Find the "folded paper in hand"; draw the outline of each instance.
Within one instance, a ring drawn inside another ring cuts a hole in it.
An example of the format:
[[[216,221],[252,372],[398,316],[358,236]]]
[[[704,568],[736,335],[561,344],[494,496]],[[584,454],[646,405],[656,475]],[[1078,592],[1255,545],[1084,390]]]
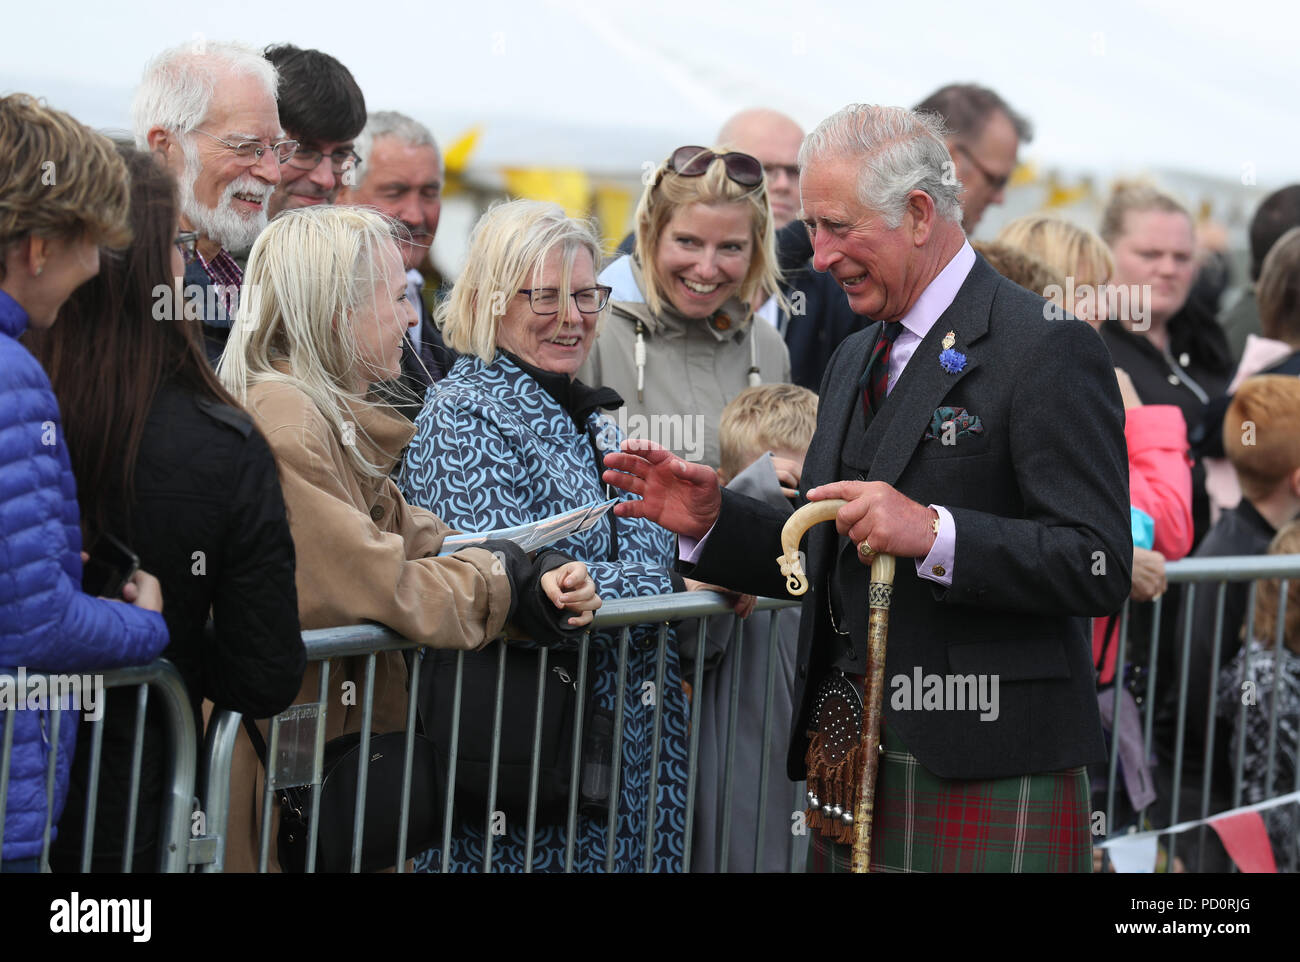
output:
[[[598,500],[567,512],[517,526],[501,528],[486,532],[453,534],[445,539],[439,555],[444,556],[461,549],[478,545],[489,540],[510,540],[526,552],[531,553],[574,534],[583,532],[594,526],[619,499],[610,499],[604,501]]]

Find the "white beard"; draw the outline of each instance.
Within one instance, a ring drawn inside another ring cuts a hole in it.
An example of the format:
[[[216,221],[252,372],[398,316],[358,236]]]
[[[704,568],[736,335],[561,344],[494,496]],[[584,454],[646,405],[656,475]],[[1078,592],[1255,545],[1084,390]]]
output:
[[[214,210],[199,203],[192,189],[202,167],[197,151],[188,140],[182,140],[186,160],[186,170],[179,183],[179,199],[181,212],[199,234],[214,240],[230,253],[239,254],[247,251],[267,224],[266,205],[274,188],[248,174],[238,177],[226,187]],[[232,208],[232,200],[236,193],[261,196],[263,208],[254,217],[244,217]]]

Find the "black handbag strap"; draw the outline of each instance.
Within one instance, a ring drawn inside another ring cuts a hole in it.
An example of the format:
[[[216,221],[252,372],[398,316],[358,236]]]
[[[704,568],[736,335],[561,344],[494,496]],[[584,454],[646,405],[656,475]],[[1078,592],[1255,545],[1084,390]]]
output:
[[[264,740],[253,719],[245,714],[242,718],[242,725],[264,769],[267,764],[267,747]]]

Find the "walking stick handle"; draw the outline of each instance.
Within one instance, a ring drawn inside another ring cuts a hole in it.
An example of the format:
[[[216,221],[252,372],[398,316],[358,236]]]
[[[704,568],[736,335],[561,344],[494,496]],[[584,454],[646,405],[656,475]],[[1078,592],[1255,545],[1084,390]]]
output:
[[[781,538],[783,553],[777,560],[782,574],[787,577],[787,590],[792,595],[803,595],[808,590],[808,582],[799,551],[799,546],[806,531],[815,524],[833,520],[839,511],[847,502],[841,499],[830,499],[809,503],[798,509],[788,518],[782,529]]]

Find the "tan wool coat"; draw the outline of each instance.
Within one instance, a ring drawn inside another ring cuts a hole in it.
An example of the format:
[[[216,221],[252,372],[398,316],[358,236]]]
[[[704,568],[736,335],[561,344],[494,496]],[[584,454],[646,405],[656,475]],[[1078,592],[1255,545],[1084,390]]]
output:
[[[302,629],[314,629],[377,622],[432,648],[474,650],[502,634],[510,608],[510,583],[489,551],[471,548],[443,558],[435,557],[450,529],[431,512],[407,504],[392,479],[364,477],[351,466],[342,442],[354,441],[372,462],[390,472],[413,435],[414,426],[375,407],[356,408],[341,439],[306,393],[289,383],[265,382],[250,388],[247,407],[275,454],[297,558],[296,580]],[[246,733],[239,733],[232,768],[226,871],[256,871],[264,775]],[[359,656],[332,663],[326,712],[326,740],[361,730],[365,658]],[[399,651],[379,654],[374,681],[373,732],[405,730],[407,671]],[[312,703],[319,699],[320,663],[310,661],[296,703]],[[277,871],[274,839],[279,816],[272,814],[270,868]]]

